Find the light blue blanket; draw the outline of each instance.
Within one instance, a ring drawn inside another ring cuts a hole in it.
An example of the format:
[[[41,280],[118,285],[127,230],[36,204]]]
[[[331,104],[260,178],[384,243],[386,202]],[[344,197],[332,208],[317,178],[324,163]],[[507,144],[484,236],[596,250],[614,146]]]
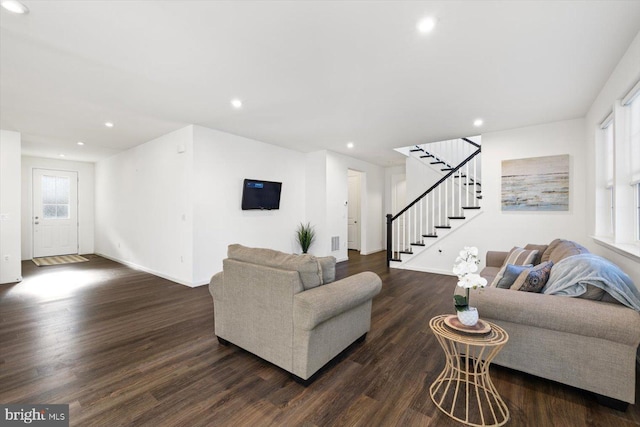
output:
[[[619,267],[602,257],[590,253],[586,253],[568,257],[553,265],[548,282],[542,290],[542,293],[556,295],[575,297],[585,293],[589,284],[604,290],[621,303],[635,310],[640,312],[640,292],[628,275],[623,272]]]

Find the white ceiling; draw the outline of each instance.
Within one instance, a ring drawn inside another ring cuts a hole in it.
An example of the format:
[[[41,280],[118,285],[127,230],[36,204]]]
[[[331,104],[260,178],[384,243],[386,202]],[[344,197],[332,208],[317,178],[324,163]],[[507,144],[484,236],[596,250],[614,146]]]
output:
[[[56,157],[63,152],[69,160],[95,161],[192,123],[306,152],[328,148],[384,166],[401,156],[391,148],[584,116],[602,86],[640,29],[640,1],[459,1],[453,2],[381,1],[307,2],[279,1],[23,1],[30,9],[29,15],[14,15],[2,9],[0,19],[0,128],[22,132],[23,154]],[[419,18],[431,15],[439,20],[434,32],[424,36],[415,31]],[[229,104],[234,96],[243,100],[244,108],[235,111]],[[486,123],[479,131],[471,122],[481,116]],[[104,121],[114,121],[114,129],[104,128]],[[347,141],[355,142],[355,149],[346,149]]]

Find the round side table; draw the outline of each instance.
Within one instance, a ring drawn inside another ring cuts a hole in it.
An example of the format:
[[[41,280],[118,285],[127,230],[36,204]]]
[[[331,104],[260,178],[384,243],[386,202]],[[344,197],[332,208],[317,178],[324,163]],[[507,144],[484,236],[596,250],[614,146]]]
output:
[[[462,423],[472,426],[503,426],[509,419],[509,410],[494,386],[489,375],[490,363],[509,339],[508,334],[500,327],[490,322],[484,321],[492,328],[489,333],[482,335],[460,332],[447,326],[444,320],[450,315],[440,315],[431,319],[429,325],[444,351],[446,358],[444,369],[430,387],[430,396],[435,405],[448,416]]]

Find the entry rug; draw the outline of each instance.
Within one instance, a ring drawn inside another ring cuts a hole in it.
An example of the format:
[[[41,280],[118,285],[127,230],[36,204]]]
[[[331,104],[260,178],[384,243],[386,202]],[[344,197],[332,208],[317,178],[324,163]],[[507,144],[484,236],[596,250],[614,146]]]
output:
[[[78,255],[64,255],[62,256],[56,256],[35,258],[31,260],[38,266],[46,266],[66,264],[90,261],[88,259]]]

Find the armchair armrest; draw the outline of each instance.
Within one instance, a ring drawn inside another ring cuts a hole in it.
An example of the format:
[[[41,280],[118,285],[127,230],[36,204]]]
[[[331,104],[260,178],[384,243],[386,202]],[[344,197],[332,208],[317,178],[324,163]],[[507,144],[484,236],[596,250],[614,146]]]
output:
[[[488,251],[486,255],[486,266],[489,267],[502,267],[502,266],[507,258],[509,252],[495,251]]]
[[[363,272],[329,284],[317,287],[307,291],[299,293],[294,296],[293,313],[294,325],[305,330],[311,330],[321,323],[335,316],[367,302],[380,292],[382,284],[381,279],[373,272]]]
[[[221,271],[212,276],[209,285],[209,291],[214,299],[222,299],[222,283],[224,279],[224,273],[225,272]]]

